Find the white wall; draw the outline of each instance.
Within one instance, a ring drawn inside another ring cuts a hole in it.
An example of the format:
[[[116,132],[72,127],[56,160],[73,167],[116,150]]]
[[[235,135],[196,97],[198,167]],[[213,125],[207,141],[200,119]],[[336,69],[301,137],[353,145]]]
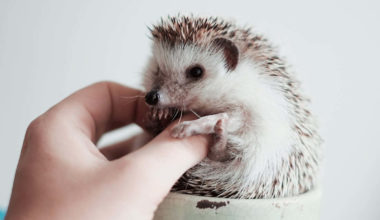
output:
[[[323,184],[324,190],[322,219],[380,219],[379,174],[380,161],[379,124],[380,101],[378,85],[380,81],[379,71],[380,5],[377,1],[292,1],[219,1],[209,2],[204,0],[182,1],[167,0],[155,1],[112,1],[68,0],[62,1],[40,0],[0,0],[0,7],[0,207],[8,204],[13,177],[25,130],[30,121],[54,104],[75,90],[93,82],[107,79],[137,87],[142,67],[149,53],[149,45],[147,25],[158,20],[160,16],[182,12],[192,12],[205,15],[218,15],[236,19],[237,23],[254,25],[257,30],[265,33],[281,47],[282,54],[287,56],[303,83],[304,90],[312,97],[314,110],[319,117],[326,148],[326,159]]]

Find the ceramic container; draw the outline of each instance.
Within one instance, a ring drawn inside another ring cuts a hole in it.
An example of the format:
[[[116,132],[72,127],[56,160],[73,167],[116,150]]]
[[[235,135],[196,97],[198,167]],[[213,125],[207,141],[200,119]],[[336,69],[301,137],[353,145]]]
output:
[[[254,220],[315,220],[319,219],[321,192],[319,188],[317,188],[308,192],[298,196],[274,199],[255,199],[251,200],[245,199],[229,199],[208,197],[196,196],[174,193],[170,193],[159,206],[155,214],[154,220],[211,220],[209,219],[228,220],[245,219]]]

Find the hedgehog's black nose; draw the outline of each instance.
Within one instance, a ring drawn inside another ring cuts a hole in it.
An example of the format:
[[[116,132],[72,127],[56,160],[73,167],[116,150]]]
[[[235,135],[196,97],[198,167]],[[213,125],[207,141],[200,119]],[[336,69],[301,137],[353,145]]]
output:
[[[159,93],[155,90],[151,90],[153,91],[148,92],[145,97],[145,100],[147,104],[152,105],[156,105],[158,103],[159,99]]]

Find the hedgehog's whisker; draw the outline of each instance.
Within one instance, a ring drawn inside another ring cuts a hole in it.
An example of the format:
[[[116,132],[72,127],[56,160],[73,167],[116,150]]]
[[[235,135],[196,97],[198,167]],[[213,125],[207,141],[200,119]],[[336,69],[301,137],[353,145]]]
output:
[[[137,95],[135,96],[120,96],[121,99],[130,99],[139,98],[146,97],[141,95]]]
[[[199,118],[201,118],[201,116],[194,111],[195,110],[189,109],[193,114]]]
[[[181,122],[182,116],[183,114],[183,110],[180,110],[180,116],[178,124],[182,123]]]
[[[137,101],[138,98],[133,98],[135,99],[132,98],[127,100],[122,100],[124,105],[126,105]]]
[[[118,98],[122,99],[124,105],[126,105],[136,101],[140,98],[141,98],[145,97],[141,95],[137,95],[135,96],[121,96]]]
[[[174,115],[171,120],[172,121],[175,119],[178,114],[180,110],[179,110],[177,107]]]

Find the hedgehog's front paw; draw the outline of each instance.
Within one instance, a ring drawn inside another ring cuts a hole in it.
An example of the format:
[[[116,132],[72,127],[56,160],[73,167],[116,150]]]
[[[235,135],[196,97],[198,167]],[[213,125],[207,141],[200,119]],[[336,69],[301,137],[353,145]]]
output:
[[[175,138],[184,138],[189,137],[195,134],[195,130],[194,127],[190,121],[184,121],[186,122],[181,122],[181,123],[173,127],[171,131],[171,136]]]

